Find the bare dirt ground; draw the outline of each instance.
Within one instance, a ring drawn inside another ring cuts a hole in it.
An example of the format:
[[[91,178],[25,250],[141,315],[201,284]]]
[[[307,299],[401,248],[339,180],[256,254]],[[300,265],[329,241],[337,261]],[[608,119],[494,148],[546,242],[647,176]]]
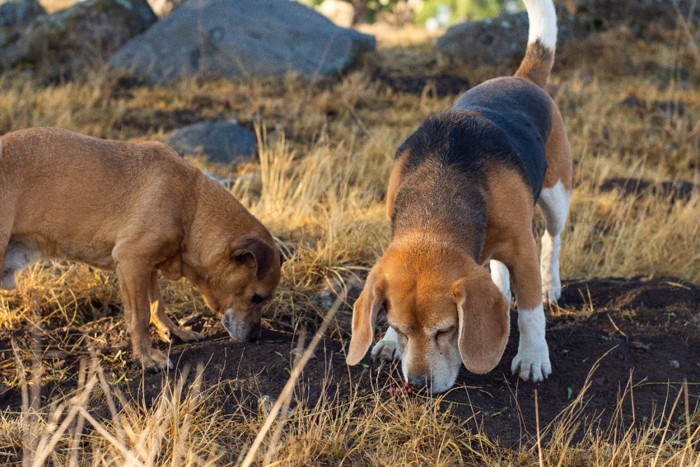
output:
[[[666,277],[649,281],[642,280],[600,279],[568,282],[559,307],[549,312],[548,339],[554,372],[546,382],[538,385],[522,382],[510,374],[509,365],[516,352],[517,340],[516,311],[511,313],[513,331],[503,359],[496,369],[487,375],[474,375],[462,370],[455,387],[444,398],[443,407],[471,424],[491,438],[507,444],[517,443],[536,432],[535,397],[536,390],[540,423],[545,426],[559,416],[588,384],[580,404],[574,404],[587,421],[606,427],[612,422],[643,423],[661,415],[660,409],[670,403],[686,381],[692,407],[700,401],[700,286]],[[260,398],[266,395],[277,397],[288,378],[297,341],[291,334],[263,328],[256,340],[245,344],[233,344],[213,316],[195,316],[190,325],[207,337],[201,343],[173,345],[169,350],[178,367],[169,376],[145,374],[131,361],[130,349],[121,314],[112,306],[108,315],[81,325],[0,333],[0,360],[16,366],[12,348],[38,348],[45,367],[42,400],[51,400],[74,389],[80,359],[89,356],[88,341],[93,346],[113,384],[123,390],[129,399],[150,401],[160,393],[164,378],[177,374],[186,366],[204,365],[204,386],[229,381],[224,411],[239,412],[242,404],[256,414]],[[304,371],[300,387],[310,405],[317,400],[323,387],[343,398],[356,390],[361,394],[376,390],[377,385],[391,397],[388,387],[398,387],[401,376],[395,365],[376,363],[367,358],[363,364],[350,369],[344,362],[344,342],[329,338],[324,340]],[[0,404],[14,411],[21,411],[22,399],[20,388],[11,388],[0,395]],[[621,396],[632,384],[633,403],[624,404],[622,418],[615,411]],[[7,375],[14,371],[7,366],[0,370]],[[424,397],[420,393],[401,397]],[[28,360],[23,363],[28,369],[33,363]]]

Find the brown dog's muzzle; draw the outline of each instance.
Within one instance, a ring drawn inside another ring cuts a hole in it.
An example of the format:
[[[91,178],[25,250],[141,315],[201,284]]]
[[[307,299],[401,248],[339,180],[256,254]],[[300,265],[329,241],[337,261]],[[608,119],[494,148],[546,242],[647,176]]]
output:
[[[253,330],[257,325],[249,321],[249,320],[237,318],[233,310],[228,308],[224,314],[221,320],[224,327],[233,339],[238,342],[247,342]]]

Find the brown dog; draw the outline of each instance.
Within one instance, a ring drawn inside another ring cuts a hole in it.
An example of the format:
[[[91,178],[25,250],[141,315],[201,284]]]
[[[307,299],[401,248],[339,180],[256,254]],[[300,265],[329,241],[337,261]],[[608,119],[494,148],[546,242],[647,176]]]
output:
[[[354,306],[352,337],[347,358],[348,365],[359,363],[373,341],[378,309],[385,307],[390,328],[371,353],[374,357],[401,359],[404,378],[413,385],[426,385],[436,393],[452,387],[462,364],[473,373],[485,373],[493,369],[502,357],[509,335],[510,273],[518,305],[519,347],[511,368],[526,380],[541,381],[551,373],[542,297],[553,302],[560,297],[559,261],[560,235],[568,212],[572,179],[572,159],[560,112],[544,90],[553,63],[557,29],[555,11],[551,0],[525,0],[530,23],[527,53],[514,77],[492,79],[463,94],[451,110],[429,117],[398,150],[388,185],[387,211],[392,227],[392,242],[372,270],[363,291]],[[542,242],[541,272],[531,225],[536,201],[545,217],[546,229]],[[491,277],[484,267],[490,261]]]
[[[146,369],[172,368],[172,364],[166,355],[152,347],[148,329],[149,321],[153,323],[160,337],[168,342],[173,335],[184,341],[202,339],[198,333],[178,328],[165,314],[157,278],[159,269],[168,279],[176,280],[184,276],[198,287],[210,308],[221,315],[224,326],[235,340],[246,340],[253,326],[259,323],[262,303],[272,296],[280,280],[280,253],[267,229],[225,189],[182,160],[172,149],[160,143],[137,143],[102,140],[55,128],[36,128],[9,133],[0,138],[0,261],[3,289],[15,288],[15,273],[39,258],[63,258],[83,262],[99,268],[116,271],[124,304],[125,316],[134,351]]]

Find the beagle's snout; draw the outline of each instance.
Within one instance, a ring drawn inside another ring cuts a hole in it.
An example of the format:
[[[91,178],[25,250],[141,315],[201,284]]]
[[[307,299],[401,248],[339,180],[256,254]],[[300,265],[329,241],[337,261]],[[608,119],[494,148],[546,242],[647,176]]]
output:
[[[427,386],[431,386],[430,382],[431,382],[429,377],[412,374],[407,374],[407,380],[410,385],[416,388],[422,388]]]

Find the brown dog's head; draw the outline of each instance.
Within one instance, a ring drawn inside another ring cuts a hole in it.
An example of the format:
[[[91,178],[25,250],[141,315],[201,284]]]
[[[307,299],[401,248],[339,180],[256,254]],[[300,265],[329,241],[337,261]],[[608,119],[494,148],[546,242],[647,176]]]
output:
[[[206,276],[200,275],[191,278],[202,294],[208,306],[216,312],[222,315],[222,323],[232,338],[241,342],[248,340],[251,331],[260,324],[262,307],[273,296],[281,277],[281,258],[279,250],[274,244],[271,237],[267,239],[261,236],[250,235],[233,240],[222,253],[210,256]]]
[[[390,247],[370,273],[363,291],[354,306],[351,343],[347,357],[348,365],[357,364],[364,356],[374,339],[374,330],[379,309],[385,307],[389,324],[397,333],[403,376],[411,384],[428,387],[433,392],[443,392],[453,385],[462,364],[470,371],[480,374],[490,371],[498,364],[506,346],[509,332],[509,305],[484,268],[454,252],[443,251],[438,247],[429,251],[425,249]]]

